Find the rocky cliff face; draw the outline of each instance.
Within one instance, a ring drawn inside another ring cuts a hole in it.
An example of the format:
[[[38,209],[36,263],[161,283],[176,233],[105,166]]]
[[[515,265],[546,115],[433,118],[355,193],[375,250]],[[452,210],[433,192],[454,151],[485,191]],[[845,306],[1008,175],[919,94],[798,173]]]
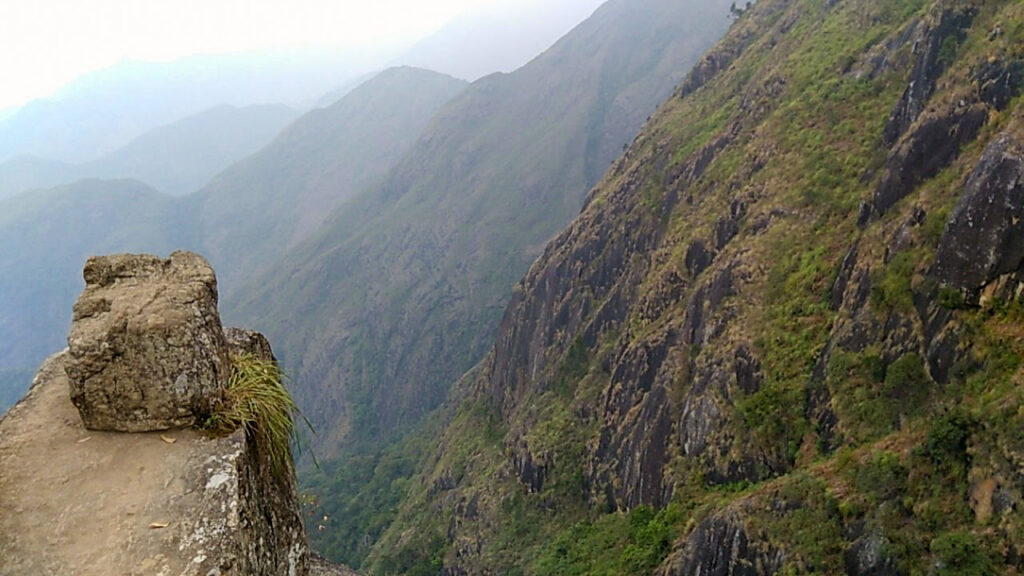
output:
[[[490,355],[465,382],[455,414],[392,536],[380,546],[410,546],[397,532],[410,524],[437,529],[412,504],[452,518],[442,535],[449,573],[501,572],[497,562],[515,555],[535,574],[598,569],[688,574],[992,572],[1021,570],[1021,386],[1022,323],[1021,150],[1024,128],[1017,71],[1024,55],[1024,7],[1018,2],[976,2],[763,0],[740,16],[727,38],[702,61],[593,192],[579,218],[547,247],[514,293]],[[377,550],[383,564],[392,552]]]
[[[129,255],[91,259],[85,269],[87,287],[75,308],[75,320],[69,338],[70,348],[45,361],[26,397],[0,419],[0,574],[54,574],[269,575],[344,574],[310,556],[299,509],[293,472],[276,466],[268,448],[250,426],[217,437],[194,428],[218,410],[229,382],[229,358],[250,355],[275,362],[268,342],[259,334],[234,329],[222,330],[216,307],[216,280],[210,267],[199,255],[177,252],[168,259]]]

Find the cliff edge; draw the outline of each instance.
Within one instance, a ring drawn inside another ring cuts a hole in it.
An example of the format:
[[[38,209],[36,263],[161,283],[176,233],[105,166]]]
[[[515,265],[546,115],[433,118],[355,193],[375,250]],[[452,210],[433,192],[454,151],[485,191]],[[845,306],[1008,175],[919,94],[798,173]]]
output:
[[[229,385],[225,361],[243,354],[274,361],[268,342],[257,333],[221,328],[216,311],[216,280],[204,259],[187,253],[175,253],[168,261],[138,255],[91,259],[86,268],[87,289],[77,305],[68,349],[46,360],[26,397],[0,419],[0,576],[31,574],[90,575],[342,575],[350,573],[325,564],[311,554],[306,542],[291,468],[279,469],[251,426],[240,427],[230,434],[215,436],[194,427]],[[189,399],[174,419],[156,418],[171,407],[176,397]],[[126,427],[116,421],[129,422],[132,433],[115,431]],[[203,377],[204,358],[212,369]],[[93,325],[83,331],[83,318]]]

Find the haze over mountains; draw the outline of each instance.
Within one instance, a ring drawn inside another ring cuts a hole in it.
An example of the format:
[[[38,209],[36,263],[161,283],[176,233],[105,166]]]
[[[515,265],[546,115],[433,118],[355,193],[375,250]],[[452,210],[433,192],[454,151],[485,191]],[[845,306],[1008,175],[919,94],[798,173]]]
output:
[[[511,2],[506,0],[472,9],[452,20],[436,33],[418,42],[392,64],[413,66],[433,70],[471,81],[495,72],[511,72],[548,48],[571,28],[589,16],[602,4],[602,0],[561,0],[557,2],[534,0]]]
[[[243,278],[250,279],[274,262],[289,248],[313,233],[334,208],[377,181],[401,158],[441,107],[467,85],[464,81],[430,71],[404,67],[381,72],[327,108],[313,110],[295,122],[264,149],[229,168],[186,201],[196,219],[202,252],[217,264],[221,282],[234,292]]]
[[[339,83],[348,86],[322,97],[319,92],[375,62],[395,58],[387,51],[337,64],[336,54],[199,56],[178,62],[151,64],[127,62],[76,81],[51,100],[34,102],[11,113],[10,122],[0,122],[0,149],[46,156],[21,156],[0,164],[0,203],[7,196],[84,178],[135,179],[163,192],[189,196],[171,204],[176,217],[149,223],[156,233],[172,234],[177,246],[212,253],[222,277],[222,292],[228,294],[243,281],[241,270],[252,274],[270,265],[278,254],[310,234],[335,206],[380,178],[414,141],[441,104],[462,86],[462,82],[410,68],[381,75],[360,73],[368,83],[345,104],[338,101],[358,85],[348,79]],[[60,305],[53,304],[54,316],[38,315],[30,330],[20,332],[34,305],[30,291],[0,294],[0,325],[20,327],[0,333],[31,354],[0,354],[0,387],[10,402],[26,388],[32,370],[67,329]],[[213,179],[211,173],[267,141],[294,112],[279,104],[235,106],[224,104],[161,127],[157,123],[211,103],[247,104],[253,101],[311,102],[320,98],[325,110],[313,110],[253,158],[240,162]],[[61,286],[60,294],[71,294],[80,283],[78,265],[60,268],[71,261],[21,270],[23,260],[7,258],[5,271],[22,279]],[[526,62],[541,49],[538,42],[501,49],[476,50],[474,44],[447,62],[458,67],[463,57],[498,70],[499,63]],[[102,242],[70,234],[39,237],[37,241],[69,243],[89,252],[135,250],[130,237],[111,224],[105,232],[122,242]],[[24,198],[10,198],[3,208],[33,221],[62,218],[49,211],[76,210],[75,202],[56,202],[51,208]],[[574,23],[565,9],[553,21],[544,6],[518,11],[517,31],[551,30],[555,20],[567,30]],[[61,187],[64,193],[101,189],[99,181]],[[151,130],[120,149],[102,152],[142,129]],[[0,249],[3,254],[17,253],[21,245],[16,240]],[[580,20],[587,10],[576,9]]]
[[[257,104],[289,104],[296,108],[312,101],[346,79],[369,70],[378,63],[353,65],[345,55],[299,53],[295,54],[252,54],[197,56],[167,63],[123,62],[110,68],[89,74],[73,82],[49,99],[29,103],[0,124],[0,161],[23,154],[70,163],[92,161],[126,144],[149,130],[222,105],[242,107]]]
[[[0,199],[32,189],[48,188],[86,178],[101,179],[133,178],[144,182],[162,192],[178,196],[196,191],[224,168],[263,147],[300,114],[296,111],[281,104],[271,105],[253,105],[242,108],[222,105],[188,117],[168,125],[155,128],[136,138],[124,146],[90,162],[72,164],[30,156],[19,156],[0,164]]]
[[[466,83],[436,73],[400,67],[382,73],[329,108],[312,111],[292,125],[263,150],[231,167],[202,191],[175,199],[134,180],[86,180],[44,191],[33,191],[0,201],[0,272],[3,276],[0,303],[0,366],[21,374],[60,346],[67,327],[69,306],[81,287],[81,266],[88,254],[139,251],[165,253],[178,247],[209,252],[211,259],[221,265],[221,292],[228,295],[231,284],[238,285],[241,270],[254,274],[310,230],[331,208],[386,171],[443,103]],[[23,391],[27,381],[17,387]]]

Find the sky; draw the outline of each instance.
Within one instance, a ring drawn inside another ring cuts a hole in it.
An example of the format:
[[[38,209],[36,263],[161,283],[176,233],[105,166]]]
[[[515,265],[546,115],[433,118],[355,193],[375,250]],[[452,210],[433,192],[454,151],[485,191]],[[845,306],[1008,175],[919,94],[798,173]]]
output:
[[[80,0],[15,0],[3,2],[0,11],[0,109],[10,108],[50,94],[80,75],[114,65],[121,60],[168,61],[195,54],[276,50],[345,49],[410,42],[437,30],[449,19],[470,8],[512,2],[521,0]]]

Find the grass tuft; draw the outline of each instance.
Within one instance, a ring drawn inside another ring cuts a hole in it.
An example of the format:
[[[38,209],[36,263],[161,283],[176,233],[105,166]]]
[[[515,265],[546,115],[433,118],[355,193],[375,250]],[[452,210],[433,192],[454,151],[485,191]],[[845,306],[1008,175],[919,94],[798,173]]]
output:
[[[294,464],[289,443],[295,435],[294,416],[299,413],[293,398],[284,385],[285,375],[277,364],[249,354],[232,356],[232,373],[221,404],[205,422],[202,428],[216,434],[229,434],[244,427],[250,438],[254,439],[259,449],[268,455],[274,473],[281,476],[293,471]]]

